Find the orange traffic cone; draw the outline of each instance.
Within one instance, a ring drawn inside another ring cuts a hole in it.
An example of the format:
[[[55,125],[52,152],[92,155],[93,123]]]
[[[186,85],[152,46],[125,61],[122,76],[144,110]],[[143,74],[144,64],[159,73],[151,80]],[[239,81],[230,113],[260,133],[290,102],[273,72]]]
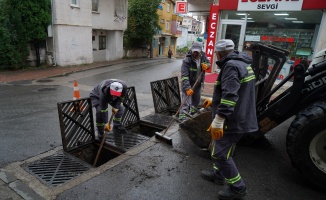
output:
[[[73,100],[77,100],[80,99],[80,94],[78,84],[76,80],[74,80],[74,91]],[[78,111],[78,112],[86,110],[85,109],[84,107],[83,109],[82,102],[81,100],[79,103],[79,106],[78,104],[73,106],[70,110],[70,112],[75,111],[75,112]]]
[[[78,84],[76,80],[74,80],[74,93],[73,100],[76,100],[80,98],[80,94]]]

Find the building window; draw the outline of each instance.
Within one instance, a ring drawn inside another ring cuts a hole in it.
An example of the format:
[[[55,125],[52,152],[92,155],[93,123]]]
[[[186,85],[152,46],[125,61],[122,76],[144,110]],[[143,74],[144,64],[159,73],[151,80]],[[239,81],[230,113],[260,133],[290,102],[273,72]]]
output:
[[[171,38],[167,37],[165,39],[165,45],[167,48],[170,44],[170,39]]]
[[[160,23],[163,24],[164,24],[164,19],[160,19]]]
[[[113,21],[119,22],[123,22],[127,17],[127,8],[126,1],[128,0],[114,0],[114,14],[115,20]]]
[[[176,38],[174,37],[172,37],[170,41],[170,46],[174,46],[175,44]]]
[[[162,0],[162,3],[165,3],[165,0]]]
[[[167,6],[167,12],[170,12],[170,3],[168,3]]]
[[[71,5],[79,6],[78,5],[78,0],[71,0]]]
[[[154,38],[153,43],[153,48],[158,48],[158,39],[156,38]]]
[[[97,12],[98,12],[98,0],[92,0],[92,11]]]
[[[106,36],[99,36],[99,50],[107,49],[106,48]]]
[[[170,29],[169,26],[170,28],[169,22],[170,21],[166,20],[165,27],[166,30],[170,30]]]

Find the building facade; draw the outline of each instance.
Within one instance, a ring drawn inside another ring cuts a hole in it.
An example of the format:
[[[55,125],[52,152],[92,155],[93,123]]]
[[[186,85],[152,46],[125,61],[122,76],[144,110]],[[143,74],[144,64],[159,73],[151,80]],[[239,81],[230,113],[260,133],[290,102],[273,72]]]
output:
[[[188,46],[188,27],[182,25],[178,26],[179,33],[180,32],[181,32],[181,36],[177,38],[177,48],[183,48]]]
[[[179,16],[175,14],[175,0],[162,0],[158,8],[157,13],[159,17],[159,23],[161,27],[162,30],[158,31],[156,35],[154,37],[152,43],[152,52],[151,50],[152,55],[150,56],[167,56],[168,52],[170,48],[175,56],[177,44],[177,38],[182,36],[182,32],[179,27],[182,21],[182,17]]]
[[[101,61],[107,61],[123,58],[123,32],[127,27],[127,0],[52,0],[52,25],[49,32],[49,37],[47,40],[48,51],[52,52],[53,64],[61,66],[84,64]]]
[[[187,27],[188,31],[191,31],[192,29],[193,22],[194,18],[190,16],[184,16],[183,18],[182,25]]]

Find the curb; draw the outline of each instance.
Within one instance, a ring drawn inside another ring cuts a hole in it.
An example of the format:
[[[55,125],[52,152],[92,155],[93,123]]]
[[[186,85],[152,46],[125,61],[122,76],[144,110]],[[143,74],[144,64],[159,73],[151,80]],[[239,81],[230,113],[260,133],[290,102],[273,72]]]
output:
[[[37,194],[37,193],[24,183],[16,178],[13,174],[8,172],[0,171],[0,188],[1,188],[0,193],[1,198],[8,199],[26,199],[41,200],[45,200],[45,199]],[[2,180],[3,182],[2,184],[1,182]]]

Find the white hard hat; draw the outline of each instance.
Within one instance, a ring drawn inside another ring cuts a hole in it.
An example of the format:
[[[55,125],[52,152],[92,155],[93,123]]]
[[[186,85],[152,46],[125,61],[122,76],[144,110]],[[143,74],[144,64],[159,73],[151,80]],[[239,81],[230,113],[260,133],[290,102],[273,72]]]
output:
[[[232,40],[228,39],[223,39],[218,41],[217,41],[215,45],[215,51],[220,51],[233,50],[235,45],[234,46],[234,42]]]

